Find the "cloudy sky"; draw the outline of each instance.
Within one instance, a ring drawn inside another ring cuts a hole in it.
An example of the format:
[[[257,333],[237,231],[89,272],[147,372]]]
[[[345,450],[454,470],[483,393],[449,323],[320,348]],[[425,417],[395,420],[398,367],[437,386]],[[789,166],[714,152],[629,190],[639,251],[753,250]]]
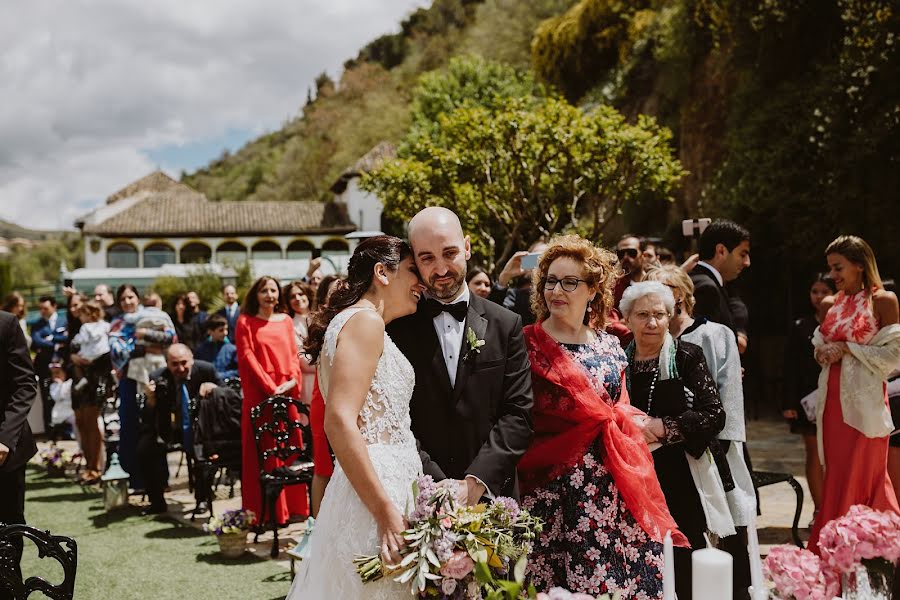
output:
[[[337,77],[343,62],[369,41],[382,34],[397,31],[400,20],[425,0],[78,0],[31,0],[5,4],[0,28],[0,218],[40,229],[72,228],[75,217],[98,205],[112,192],[159,167],[176,178],[182,169],[190,171],[218,156],[226,148],[234,150],[258,134],[278,128],[282,122],[297,113],[316,74],[324,70]]]

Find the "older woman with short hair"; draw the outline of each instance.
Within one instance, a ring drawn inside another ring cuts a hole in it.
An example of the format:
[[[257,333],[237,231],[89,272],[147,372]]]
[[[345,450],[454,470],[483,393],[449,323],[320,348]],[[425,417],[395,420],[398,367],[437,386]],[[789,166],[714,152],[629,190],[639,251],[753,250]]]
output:
[[[659,445],[653,454],[657,476],[672,515],[694,550],[705,547],[704,532],[708,529],[719,536],[735,534],[726,499],[723,481],[708,450],[716,444],[715,436],[725,426],[726,414],[719,397],[717,386],[710,374],[700,347],[672,337],[668,330],[669,322],[675,311],[675,300],[670,289],[657,281],[645,281],[629,285],[619,304],[627,325],[634,335],[634,339],[625,350],[628,361],[626,381],[633,405],[648,415],[648,440]],[[691,599],[691,558],[689,549],[675,548],[676,592],[681,600]]]
[[[547,522],[529,559],[528,570],[537,588],[560,586],[593,596],[615,589],[622,590],[624,598],[659,599],[662,595],[662,542],[666,532],[671,531],[676,545],[688,545],[667,508],[641,427],[647,417],[630,406],[624,383],[625,357],[617,338],[603,331],[606,314],[612,303],[612,287],[616,271],[616,257],[582,238],[572,235],[552,239],[533,272],[532,307],[538,321],[523,330],[531,366],[534,391],[534,441],[518,465],[525,507]]]
[[[669,331],[673,338],[692,343],[702,348],[707,367],[716,384],[726,415],[725,427],[716,435],[724,453],[716,458],[727,461],[728,471],[720,471],[725,487],[729,507],[738,535],[723,538],[719,546],[734,556],[734,598],[745,597],[751,581],[746,527],[754,526],[756,506],[755,492],[743,448],[746,438],[744,404],[740,355],[734,332],[725,325],[709,321],[703,317],[694,317],[693,310],[695,304],[693,282],[684,270],[674,265],[668,265],[648,271],[647,276],[648,281],[658,281],[670,289],[675,300],[674,313],[669,323]],[[734,483],[733,487],[727,484],[729,476]]]

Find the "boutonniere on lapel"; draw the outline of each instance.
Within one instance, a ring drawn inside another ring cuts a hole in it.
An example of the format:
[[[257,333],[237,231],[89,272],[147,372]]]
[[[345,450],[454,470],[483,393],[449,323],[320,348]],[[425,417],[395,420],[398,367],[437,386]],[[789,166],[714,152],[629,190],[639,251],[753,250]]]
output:
[[[484,346],[486,342],[482,339],[478,339],[474,330],[469,326],[466,331],[467,351],[466,355],[464,356],[464,360],[469,360],[474,359],[475,355],[479,353],[482,346]]]

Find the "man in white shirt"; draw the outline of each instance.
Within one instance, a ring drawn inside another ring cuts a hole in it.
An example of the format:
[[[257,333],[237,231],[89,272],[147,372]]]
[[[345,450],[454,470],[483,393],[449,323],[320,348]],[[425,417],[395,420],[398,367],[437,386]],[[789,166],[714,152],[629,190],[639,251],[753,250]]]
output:
[[[238,298],[235,286],[231,284],[226,284],[222,289],[223,298],[225,302],[225,306],[216,313],[224,317],[228,324],[228,330],[233,337],[236,328],[236,322],[240,313],[240,307],[237,301]]]

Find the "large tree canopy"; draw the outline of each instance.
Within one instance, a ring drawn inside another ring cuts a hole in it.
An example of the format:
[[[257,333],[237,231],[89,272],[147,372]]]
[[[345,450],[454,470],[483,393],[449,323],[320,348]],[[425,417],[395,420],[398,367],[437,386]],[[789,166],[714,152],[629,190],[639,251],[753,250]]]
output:
[[[610,221],[625,204],[651,198],[668,198],[684,173],[670,148],[671,133],[649,117],[641,117],[632,125],[611,107],[600,105],[586,112],[557,97],[542,98],[528,94],[502,95],[493,91],[515,89],[514,81],[490,78],[490,72],[507,78],[510,73],[485,61],[470,60],[441,75],[430,75],[420,87],[416,105],[436,106],[435,98],[442,98],[447,111],[433,110],[436,126],[412,128],[397,158],[363,178],[362,186],[380,196],[389,217],[403,223],[428,204],[446,206],[458,213],[467,232],[472,235],[475,253],[490,266],[502,265],[517,250],[539,238],[573,229],[597,241]],[[468,100],[456,103],[449,94],[434,94],[435,89],[461,89],[459,80],[462,73],[466,82],[480,82],[480,90],[459,95]],[[472,77],[472,70],[484,69],[481,79]],[[530,86],[530,80],[519,80],[518,87]]]

